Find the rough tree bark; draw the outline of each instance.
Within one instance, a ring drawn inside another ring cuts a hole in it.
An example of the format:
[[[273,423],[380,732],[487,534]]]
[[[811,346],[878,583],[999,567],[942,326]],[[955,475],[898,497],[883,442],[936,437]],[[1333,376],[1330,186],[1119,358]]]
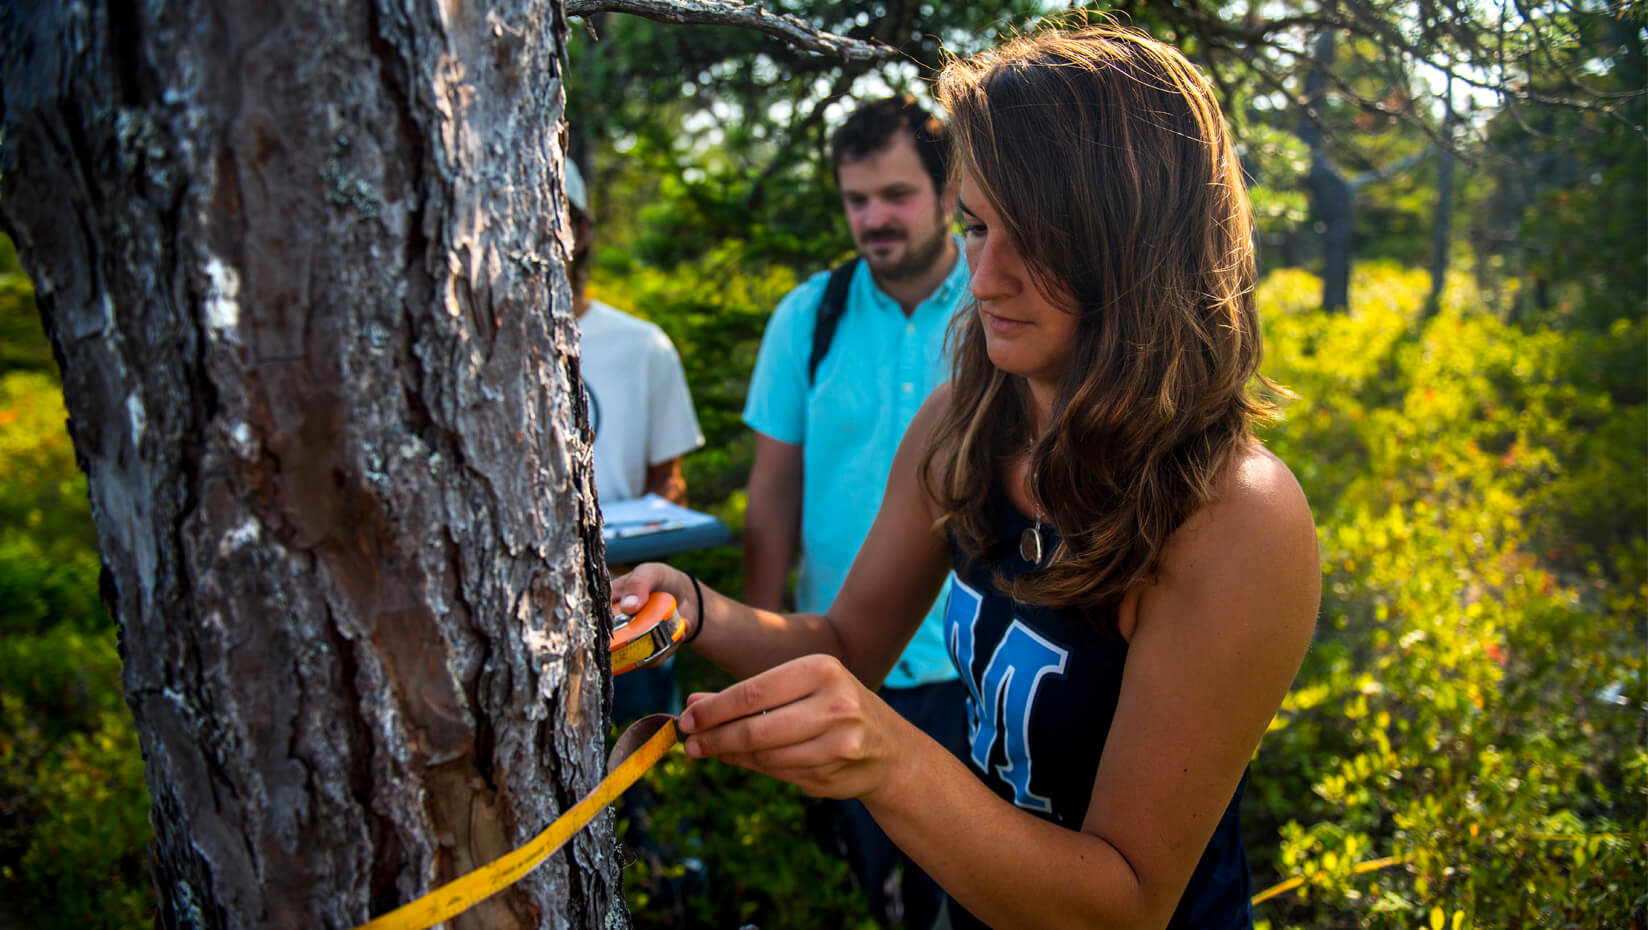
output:
[[[142,741],[156,836],[155,876],[167,927],[350,927],[519,844],[594,785],[603,770],[606,590],[563,261],[569,241],[560,183],[562,0],[273,3],[17,1],[0,6],[0,218],[30,273],[63,374],[73,442],[88,479],[104,564],[104,594],[120,624],[126,692]],[[625,922],[610,820],[604,819],[518,885],[448,925],[456,927],[589,927]]]

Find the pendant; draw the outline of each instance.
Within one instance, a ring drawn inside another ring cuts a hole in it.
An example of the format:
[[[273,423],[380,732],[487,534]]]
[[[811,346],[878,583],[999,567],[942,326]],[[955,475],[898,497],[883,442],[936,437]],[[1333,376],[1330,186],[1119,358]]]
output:
[[[1027,562],[1036,567],[1041,565],[1043,554],[1039,523],[1034,527],[1028,527],[1022,531],[1019,546],[1020,555]]]

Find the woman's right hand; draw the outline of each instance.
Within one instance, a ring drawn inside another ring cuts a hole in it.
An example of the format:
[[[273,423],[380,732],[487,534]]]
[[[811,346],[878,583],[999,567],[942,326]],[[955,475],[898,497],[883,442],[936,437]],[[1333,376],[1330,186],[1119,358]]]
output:
[[[690,626],[687,638],[691,639],[703,619],[697,615],[700,605],[693,600],[691,580],[682,572],[662,563],[642,563],[631,571],[611,580],[611,605],[614,613],[633,616],[646,602],[650,595],[656,592],[669,593],[675,600],[677,609]]]
[[[816,654],[799,657],[736,683],[718,693],[689,694],[680,722],[687,755],[694,758],[713,758],[793,784],[811,796],[840,799],[869,797],[879,793],[897,771],[922,770],[912,749],[924,736],[860,681],[836,656]]]

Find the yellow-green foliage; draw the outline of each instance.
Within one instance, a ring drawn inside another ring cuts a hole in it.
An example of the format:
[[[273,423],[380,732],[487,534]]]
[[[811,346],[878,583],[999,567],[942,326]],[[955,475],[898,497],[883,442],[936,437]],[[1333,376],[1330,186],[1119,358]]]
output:
[[[137,928],[153,925],[153,893],[148,880],[148,798],[143,780],[141,759],[131,717],[118,693],[119,662],[111,630],[87,635],[62,624],[41,636],[8,636],[0,640],[0,793],[0,875],[9,889],[7,909],[33,928]]]
[[[1464,282],[1452,282],[1434,319],[1422,319],[1426,276],[1394,268],[1364,266],[1355,277],[1351,313],[1330,316],[1310,307],[1318,282],[1296,271],[1272,275],[1259,292],[1267,323],[1267,373],[1300,395],[1266,439],[1298,472],[1317,514],[1324,566],[1324,603],[1317,641],[1255,764],[1250,815],[1258,884],[1304,875],[1304,886],[1258,907],[1273,926],[1420,926],[1442,918],[1449,927],[1627,926],[1648,890],[1643,651],[1648,512],[1643,322],[1620,321],[1606,334],[1518,330],[1489,313]],[[1392,855],[1403,865],[1355,874],[1356,863]]]
[[[808,837],[808,800],[789,786],[730,766],[697,764],[677,750],[646,775],[644,801],[624,810],[619,835],[626,848],[636,842],[638,819],[650,825],[652,855],[627,853],[624,885],[635,928],[706,927],[841,928],[845,930],[875,930],[864,895],[852,885],[844,860],[827,854]]]
[[[99,627],[107,623],[97,596],[98,567],[84,476],[76,466],[64,426],[66,418],[59,387],[51,375],[38,371],[14,371],[0,375],[0,633],[40,631],[60,621]]]
[[[115,632],[98,598],[98,563],[84,476],[75,465],[60,390],[40,332],[26,280],[15,271],[0,274],[0,334],[8,340],[0,353],[0,518],[0,879],[5,889],[0,922],[40,928],[135,928],[153,925],[153,894],[147,878],[148,802],[133,721],[121,697]]]

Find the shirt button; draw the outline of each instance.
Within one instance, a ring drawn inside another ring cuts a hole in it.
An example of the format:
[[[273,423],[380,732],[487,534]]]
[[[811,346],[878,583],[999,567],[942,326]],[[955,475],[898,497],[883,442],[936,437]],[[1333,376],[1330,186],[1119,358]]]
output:
[[[902,391],[907,394],[913,392],[914,387],[913,383],[907,382],[902,384]]]
[[[907,324],[907,333],[914,334],[916,331],[916,327],[912,324]]]

